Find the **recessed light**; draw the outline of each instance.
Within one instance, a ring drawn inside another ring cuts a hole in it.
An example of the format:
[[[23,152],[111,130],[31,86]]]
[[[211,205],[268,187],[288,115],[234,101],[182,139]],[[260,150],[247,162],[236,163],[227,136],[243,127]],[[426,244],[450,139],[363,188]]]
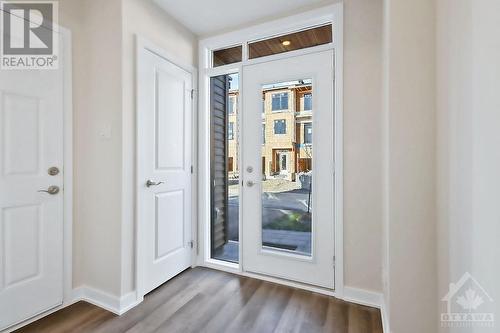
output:
[[[284,40],[283,42],[282,40],[282,45],[285,46],[289,46],[291,43],[292,42],[288,40]]]

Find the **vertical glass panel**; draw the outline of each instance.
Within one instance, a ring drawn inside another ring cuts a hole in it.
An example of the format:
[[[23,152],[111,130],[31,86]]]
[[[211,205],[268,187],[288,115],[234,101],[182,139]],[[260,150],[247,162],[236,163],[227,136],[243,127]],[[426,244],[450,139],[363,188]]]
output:
[[[262,91],[264,103],[264,112],[262,118],[262,171],[263,175],[262,190],[262,245],[264,249],[291,253],[300,255],[311,256],[312,238],[312,166],[313,153],[312,136],[313,131],[312,112],[312,79],[303,79],[298,81],[284,82],[263,86]]]
[[[211,78],[211,173],[211,258],[232,262],[239,262],[239,132],[238,113],[239,78],[238,74],[230,74]]]
[[[242,61],[242,45],[237,46],[213,51],[212,56],[212,66],[215,67],[240,62]]]
[[[331,23],[326,25],[312,28],[268,39],[252,42],[248,44],[249,59],[251,59],[287,52],[295,50],[307,48],[330,43],[332,42],[332,27]]]

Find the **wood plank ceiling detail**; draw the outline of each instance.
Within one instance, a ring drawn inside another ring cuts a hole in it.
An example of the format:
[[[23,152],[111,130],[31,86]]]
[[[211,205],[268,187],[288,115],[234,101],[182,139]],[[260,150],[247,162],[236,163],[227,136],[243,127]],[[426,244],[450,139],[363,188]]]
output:
[[[317,27],[272,38],[249,43],[249,59],[253,59],[257,58],[291,51],[331,43],[332,41],[332,26],[329,24],[323,26]],[[242,45],[232,47],[213,51],[213,67],[217,67],[242,61]]]

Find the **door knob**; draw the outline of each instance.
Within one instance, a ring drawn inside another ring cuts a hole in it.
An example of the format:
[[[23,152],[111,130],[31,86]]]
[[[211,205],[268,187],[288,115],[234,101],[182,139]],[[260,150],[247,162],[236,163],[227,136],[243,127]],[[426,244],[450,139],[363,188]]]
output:
[[[256,184],[255,183],[254,181],[248,181],[246,182],[247,186],[248,187],[252,187]]]
[[[46,190],[40,190],[37,192],[43,192],[47,193],[51,195],[55,195],[59,193],[60,189],[58,186],[51,186]]]
[[[146,185],[148,188],[152,186],[157,186],[163,184],[165,183],[162,181],[158,182],[154,182],[150,180],[147,180]]]

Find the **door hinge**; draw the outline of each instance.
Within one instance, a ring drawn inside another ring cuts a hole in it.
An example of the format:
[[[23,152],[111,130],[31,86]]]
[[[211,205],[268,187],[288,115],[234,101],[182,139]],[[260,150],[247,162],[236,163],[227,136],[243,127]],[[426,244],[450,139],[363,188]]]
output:
[[[333,256],[333,265],[334,269],[336,265],[336,258],[337,257]]]
[[[194,99],[194,91],[196,90],[192,89],[191,90],[191,99]]]
[[[192,239],[189,243],[188,241],[188,244],[192,250],[194,247],[194,242]]]
[[[191,170],[191,174],[195,173],[194,172],[194,168],[192,164],[190,170]]]

